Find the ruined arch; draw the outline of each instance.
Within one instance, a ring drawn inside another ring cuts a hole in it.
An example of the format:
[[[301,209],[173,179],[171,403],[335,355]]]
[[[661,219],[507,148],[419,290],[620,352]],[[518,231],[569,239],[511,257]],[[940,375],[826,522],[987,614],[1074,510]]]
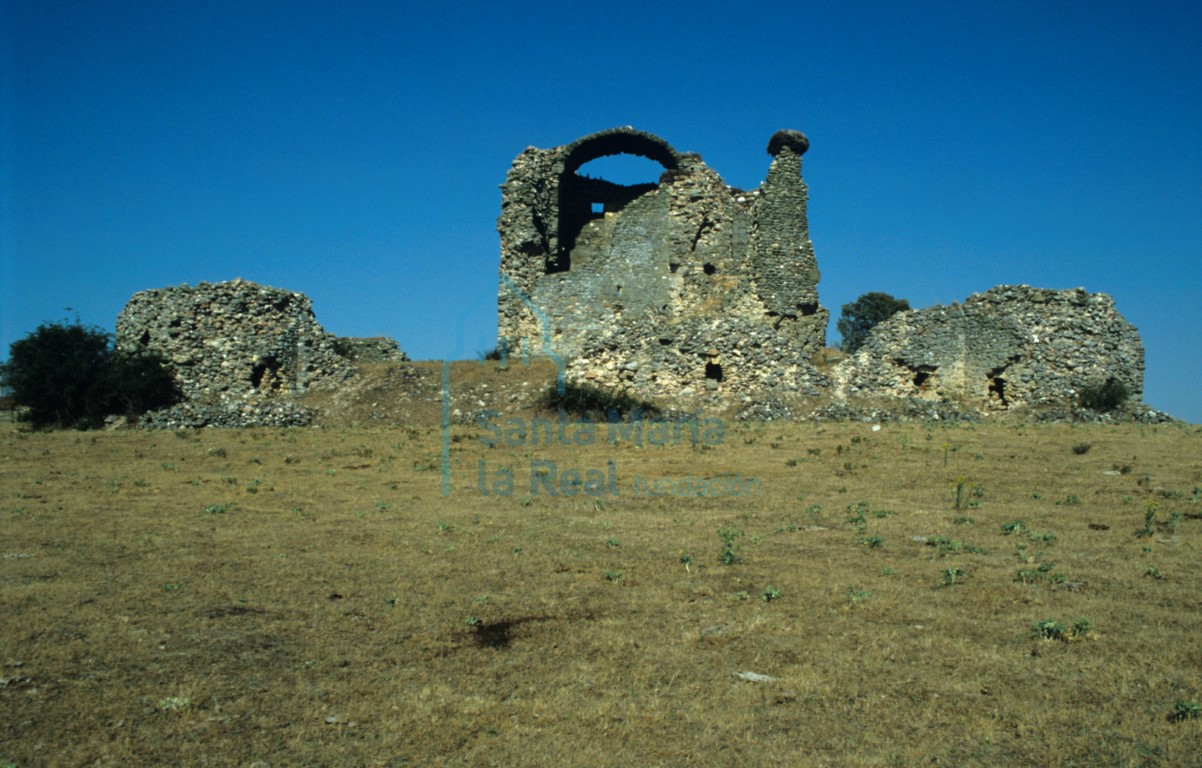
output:
[[[564,148],[564,174],[573,174],[584,164],[600,157],[618,154],[631,154],[647,158],[662,164],[667,171],[679,167],[680,154],[664,140],[652,134],[627,127],[604,130],[578,139]]]
[[[563,171],[559,174],[558,227],[558,251],[547,264],[547,272],[566,271],[570,269],[571,252],[582,229],[590,220],[607,212],[619,211],[633,200],[658,188],[658,184],[623,185],[602,179],[594,179],[578,175],[577,171],[585,164],[602,157],[625,154],[643,157],[658,163],[667,171],[678,170],[682,157],[670,144],[655,135],[627,127],[604,130],[581,138],[563,147]]]

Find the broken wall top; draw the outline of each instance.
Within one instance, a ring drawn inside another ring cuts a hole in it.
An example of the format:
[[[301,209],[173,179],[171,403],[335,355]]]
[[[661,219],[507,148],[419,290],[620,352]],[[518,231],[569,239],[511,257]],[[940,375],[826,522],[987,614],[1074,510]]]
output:
[[[310,298],[301,294],[237,279],[227,282],[177,286],[139,292],[132,297],[117,318],[117,346],[130,351],[149,350],[164,356],[188,400],[213,402],[251,395],[296,394],[321,385],[338,383],[354,373],[353,365],[336,348],[337,339],[316,322]]]
[[[834,375],[840,393],[946,399],[996,408],[1074,402],[1083,390],[1112,381],[1121,382],[1135,400],[1143,396],[1144,352],[1138,331],[1118,313],[1112,297],[1103,293],[1088,293],[1084,289],[1056,290],[1004,285],[973,295],[961,303],[900,312],[872,329],[861,348],[839,366]]]

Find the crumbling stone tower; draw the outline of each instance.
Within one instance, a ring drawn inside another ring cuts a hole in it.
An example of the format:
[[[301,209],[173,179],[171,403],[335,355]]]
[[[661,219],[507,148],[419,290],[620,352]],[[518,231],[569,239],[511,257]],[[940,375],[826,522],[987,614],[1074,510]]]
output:
[[[551,354],[565,361],[569,376],[632,389],[645,396],[705,394],[709,397],[802,390],[809,393],[826,382],[808,361],[824,344],[828,313],[818,302],[819,273],[806,218],[807,190],[801,175],[801,160],[809,141],[797,131],[779,131],[767,145],[773,159],[764,182],[753,192],[732,189],[695,154],[680,153],[659,137],[627,127],[602,131],[553,149],[528,148],[515,159],[502,188],[500,281],[497,316],[500,340],[510,353]],[[618,153],[647,157],[665,168],[656,184],[622,185],[577,173],[590,160]]]

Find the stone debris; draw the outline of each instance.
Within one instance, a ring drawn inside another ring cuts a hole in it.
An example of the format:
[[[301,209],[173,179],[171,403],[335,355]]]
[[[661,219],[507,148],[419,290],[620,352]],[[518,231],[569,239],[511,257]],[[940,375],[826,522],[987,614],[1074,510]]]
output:
[[[742,671],[734,673],[735,678],[743,681],[761,683],[779,682],[780,678],[749,671]]]
[[[284,399],[260,399],[252,402],[215,404],[211,405],[187,402],[144,414],[138,419],[138,427],[145,429],[173,429],[211,427],[239,428],[252,426],[263,427],[296,427],[309,426],[314,422],[315,412],[293,401]]]

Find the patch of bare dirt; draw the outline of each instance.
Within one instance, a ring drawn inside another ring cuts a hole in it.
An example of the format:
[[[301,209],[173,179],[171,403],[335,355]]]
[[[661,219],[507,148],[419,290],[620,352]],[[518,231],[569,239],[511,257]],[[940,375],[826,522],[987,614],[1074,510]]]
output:
[[[379,425],[392,426],[440,423],[443,415],[444,372],[448,401],[448,414],[452,421],[463,421],[484,410],[508,414],[533,412],[536,401],[555,380],[556,370],[553,362],[541,360],[527,363],[512,362],[506,367],[495,361],[454,361],[445,372],[443,361],[425,361],[360,365],[358,374],[335,390],[310,394],[301,401],[318,412],[317,423],[323,426]]]

